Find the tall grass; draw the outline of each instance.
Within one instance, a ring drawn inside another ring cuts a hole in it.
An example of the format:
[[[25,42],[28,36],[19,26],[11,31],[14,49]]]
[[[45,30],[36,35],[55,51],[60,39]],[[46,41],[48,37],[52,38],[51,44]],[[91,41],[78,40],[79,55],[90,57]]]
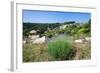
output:
[[[37,62],[46,61],[50,61],[54,59],[49,55],[47,51],[46,44],[37,44],[27,43],[23,45],[23,62]]]
[[[52,39],[48,44],[48,50],[49,54],[53,56],[56,60],[67,60],[72,59],[73,56],[72,55],[74,54],[74,50],[71,43],[71,37],[65,36],[66,35],[62,35],[58,36]]]
[[[33,54],[32,49],[36,46],[30,43],[26,43],[28,44],[24,44],[23,47],[23,62],[28,62],[32,60],[33,58]]]

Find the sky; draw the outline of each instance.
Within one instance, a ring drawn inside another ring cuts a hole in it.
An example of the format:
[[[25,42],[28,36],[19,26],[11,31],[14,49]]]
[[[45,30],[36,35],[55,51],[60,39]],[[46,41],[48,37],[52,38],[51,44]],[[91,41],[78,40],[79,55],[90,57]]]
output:
[[[32,10],[23,10],[22,15],[22,20],[23,22],[36,23],[59,23],[57,22],[61,23],[70,21],[74,21],[78,23],[82,23],[87,22],[90,18],[91,20],[91,14],[90,13],[76,12],[65,12],[51,11],[46,11]]]

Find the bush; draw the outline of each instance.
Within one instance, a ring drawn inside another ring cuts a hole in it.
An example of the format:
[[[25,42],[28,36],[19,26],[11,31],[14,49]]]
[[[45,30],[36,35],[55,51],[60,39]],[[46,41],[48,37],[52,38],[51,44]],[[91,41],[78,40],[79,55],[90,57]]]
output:
[[[49,54],[53,56],[56,60],[67,60],[72,59],[73,56],[72,56],[74,53],[74,49],[72,48],[71,39],[71,38],[64,36],[66,35],[62,35],[60,36],[59,36],[51,40],[48,44],[48,50]]]

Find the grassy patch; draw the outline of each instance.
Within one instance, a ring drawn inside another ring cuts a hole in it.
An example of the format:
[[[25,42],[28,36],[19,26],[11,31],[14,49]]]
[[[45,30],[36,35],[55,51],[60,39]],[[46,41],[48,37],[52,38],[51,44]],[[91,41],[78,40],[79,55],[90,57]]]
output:
[[[46,44],[35,44],[29,43],[31,44],[27,44],[23,45],[23,62],[35,62],[46,61],[50,61],[54,59],[48,54],[47,50],[46,46],[47,48]]]
[[[66,35],[63,35],[59,36],[51,40],[48,44],[48,50],[49,54],[53,56],[56,60],[67,60],[72,59],[72,56],[74,52],[74,50],[71,43],[71,38],[69,37],[64,36]]]
[[[91,51],[90,42],[86,42],[81,44],[73,44],[73,41],[71,37],[69,36],[63,35],[59,35],[61,36],[57,36],[51,39],[48,43],[42,44],[35,44],[29,43],[23,44],[23,62],[37,62],[52,61],[57,61],[70,60],[74,60],[77,55],[75,54],[78,52],[79,52],[79,56],[78,60],[86,59],[90,59],[91,57]],[[73,45],[75,46],[73,49]]]

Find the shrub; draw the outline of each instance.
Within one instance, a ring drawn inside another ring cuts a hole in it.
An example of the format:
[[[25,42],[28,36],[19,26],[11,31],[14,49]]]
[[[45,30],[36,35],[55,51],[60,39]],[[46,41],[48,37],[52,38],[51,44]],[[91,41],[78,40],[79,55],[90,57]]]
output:
[[[53,56],[56,60],[67,60],[72,59],[72,54],[73,56],[74,49],[72,48],[71,39],[70,37],[66,37],[65,35],[61,35],[61,36],[56,37],[49,42],[48,45],[48,50],[49,54]]]

